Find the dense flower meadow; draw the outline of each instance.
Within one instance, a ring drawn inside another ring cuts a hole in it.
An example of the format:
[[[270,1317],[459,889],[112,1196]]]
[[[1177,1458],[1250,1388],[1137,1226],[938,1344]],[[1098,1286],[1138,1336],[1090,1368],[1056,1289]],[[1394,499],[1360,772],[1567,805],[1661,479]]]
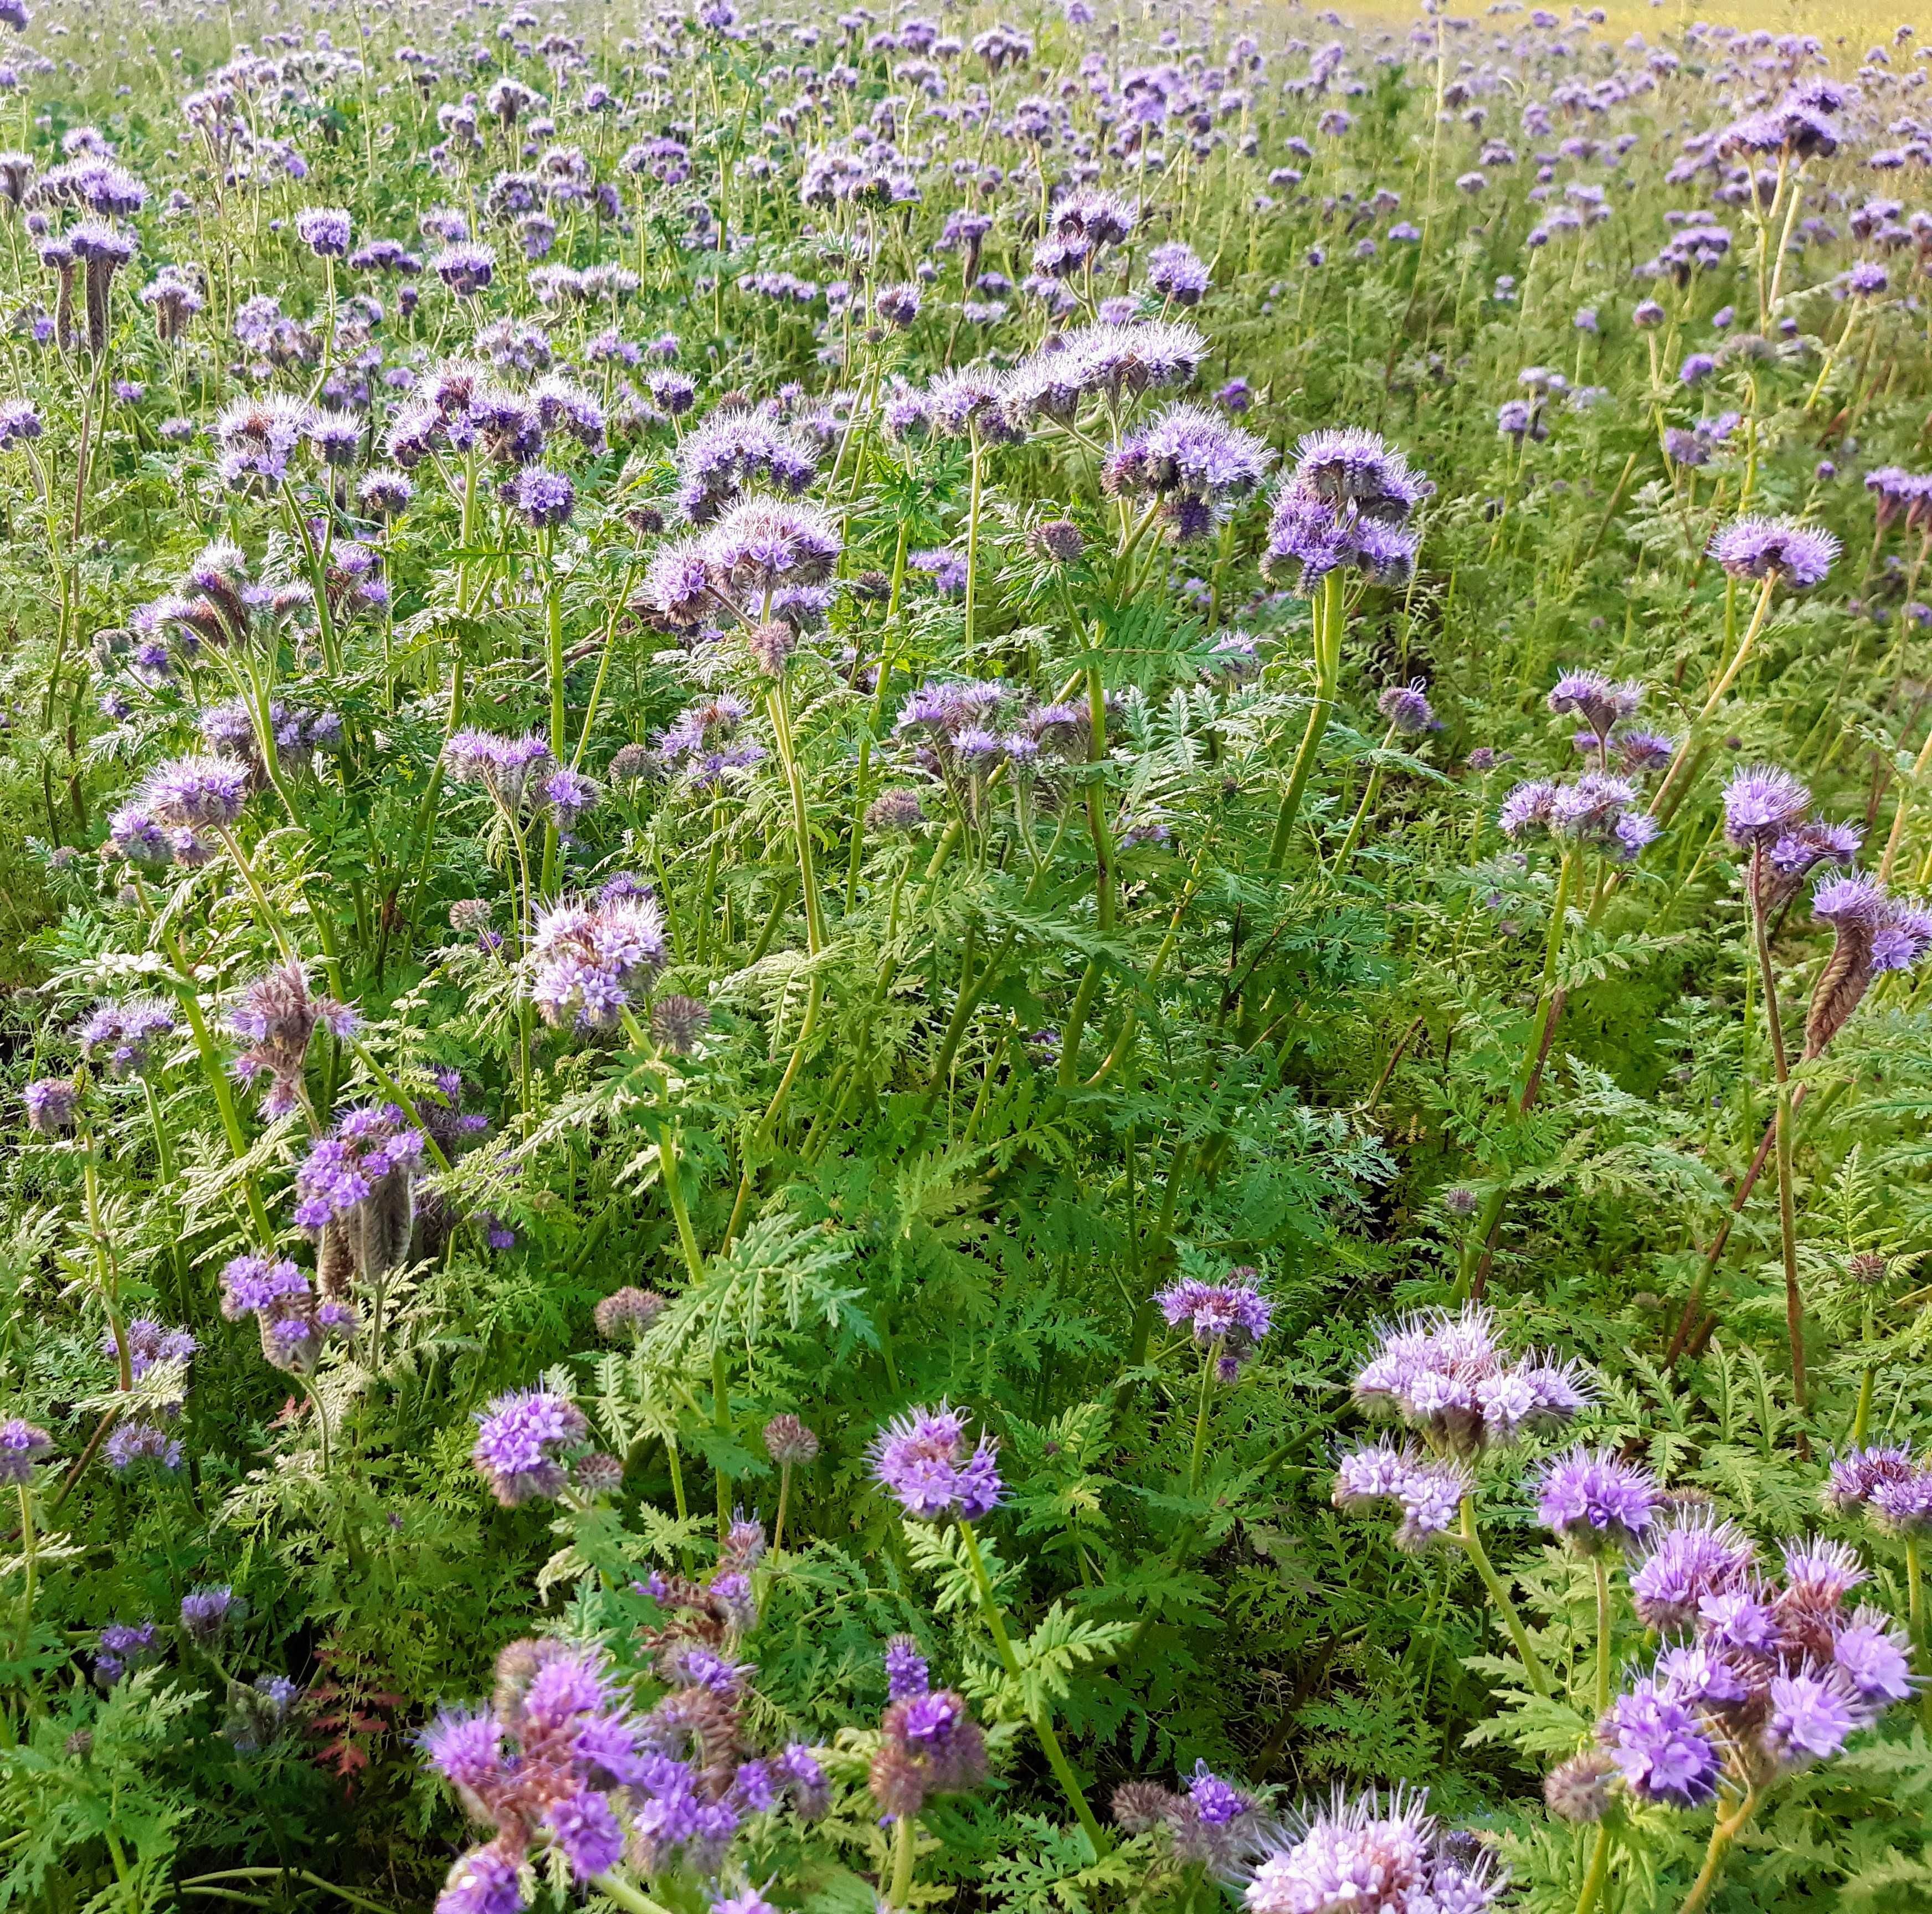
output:
[[[624,1909],[629,1914],[1906,1914],[1932,1906],[1932,88],[1910,26],[1876,45],[1520,6],[1354,24],[1294,4],[702,3],[0,0],[0,1910]]]

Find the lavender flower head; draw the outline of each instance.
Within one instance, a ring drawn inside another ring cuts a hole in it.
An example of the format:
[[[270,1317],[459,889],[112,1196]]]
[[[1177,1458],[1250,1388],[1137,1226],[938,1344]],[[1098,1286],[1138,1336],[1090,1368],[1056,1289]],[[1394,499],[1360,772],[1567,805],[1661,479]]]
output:
[[[1453,1454],[1474,1456],[1488,1447],[1509,1443],[1526,1432],[1559,1429],[1590,1401],[1592,1393],[1579,1364],[1534,1353],[1511,1359],[1498,1346],[1492,1314],[1472,1304],[1456,1315],[1430,1310],[1383,1328],[1378,1348],[1360,1371],[1353,1387],[1357,1403],[1372,1414],[1390,1415],[1424,1432],[1432,1445]]]
[[[244,1082],[261,1074],[271,1080],[262,1106],[263,1114],[273,1118],[289,1113],[301,1102],[303,1066],[311,1038],[319,1026],[342,1040],[353,1036],[358,1024],[355,1012],[330,998],[311,995],[301,964],[292,962],[272,968],[246,986],[228,1019],[230,1028],[246,1043],[233,1064],[234,1073]]]
[[[19,1485],[31,1481],[33,1466],[53,1451],[54,1444],[46,1432],[18,1417],[0,1423],[0,1485]]]
[[[1003,1495],[993,1439],[982,1434],[974,1449],[967,1449],[968,1417],[944,1401],[935,1408],[913,1410],[892,1420],[874,1441],[869,1452],[874,1478],[896,1499],[909,1516],[931,1522],[952,1514],[968,1522],[981,1519],[999,1504]]]
[[[653,897],[625,896],[561,904],[538,913],[526,958],[532,1000],[547,1024],[589,1029],[614,1026],[634,993],[644,988],[664,965],[668,953],[662,910]]]
[[[1647,1553],[1632,1569],[1629,1583],[1636,1613],[1646,1626],[1665,1634],[1686,1628],[1696,1620],[1706,1598],[1738,1592],[1750,1580],[1756,1553],[1748,1538],[1732,1522],[1694,1512],[1652,1534]]]
[[[1654,1681],[1646,1679],[1614,1702],[1598,1728],[1598,1740],[1614,1759],[1627,1787],[1640,1801],[1680,1808],[1696,1807],[1714,1798],[1722,1768],[1721,1754],[1714,1736],[1690,1707],[1660,1690]]]
[[[1397,1787],[1384,1799],[1372,1790],[1352,1802],[1338,1792],[1327,1810],[1294,1816],[1269,1837],[1246,1883],[1243,1900],[1250,1914],[1403,1914],[1425,1909],[1479,1914],[1495,1904],[1508,1883],[1484,1853],[1470,1858],[1467,1846],[1443,1829],[1426,1809],[1426,1790],[1410,1794]]]
[[[1339,1459],[1330,1498],[1334,1507],[1350,1512],[1364,1512],[1384,1504],[1394,1504],[1402,1518],[1392,1536],[1396,1545],[1406,1552],[1421,1552],[1447,1538],[1459,1522],[1462,1498],[1474,1491],[1474,1476],[1460,1462],[1427,1456],[1412,1443],[1396,1444],[1385,1438],[1343,1454]]]
[[[509,1392],[496,1397],[478,1414],[478,1432],[471,1454],[474,1466],[497,1501],[506,1507],[516,1507],[536,1498],[554,1498],[561,1493],[568,1479],[562,1459],[567,1452],[584,1444],[589,1426],[581,1412],[567,1399],[539,1388]]]
[[[304,1229],[319,1232],[330,1223],[346,1220],[380,1194],[388,1179],[406,1177],[418,1166],[424,1150],[424,1135],[410,1124],[399,1106],[388,1103],[347,1113],[331,1134],[316,1140],[296,1174],[295,1222]]]
[[[325,1345],[332,1337],[350,1334],[356,1325],[353,1308],[340,1298],[319,1299],[307,1277],[291,1261],[249,1253],[232,1259],[221,1271],[221,1312],[230,1321],[255,1316],[264,1356],[274,1366],[297,1374],[312,1374]]]
[[[1170,1328],[1187,1323],[1197,1346],[1214,1354],[1221,1381],[1233,1382],[1249,1354],[1268,1335],[1273,1307],[1252,1280],[1257,1272],[1244,1265],[1230,1270],[1224,1281],[1210,1284],[1192,1277],[1180,1279],[1155,1298]]]
[[[1739,849],[1772,844],[1802,817],[1811,801],[1808,788],[1796,776],[1779,767],[1768,765],[1739,768],[1728,781],[1724,793],[1724,827],[1727,840]]]
[[[1392,685],[1384,688],[1378,698],[1378,709],[1398,736],[1415,736],[1441,728],[1426,694],[1424,681],[1419,678],[1404,685]]]
[[[1708,554],[1732,577],[1755,580],[1777,580],[1794,589],[1809,589],[1822,582],[1842,548],[1835,536],[1820,528],[1804,526],[1790,519],[1750,514],[1732,521],[1712,536]]]
[[[1624,1462],[1610,1450],[1591,1451],[1577,1446],[1546,1463],[1538,1484],[1538,1519],[1582,1555],[1595,1555],[1612,1548],[1627,1551],[1636,1546],[1654,1521],[1659,1500],[1658,1485],[1647,1472]]]

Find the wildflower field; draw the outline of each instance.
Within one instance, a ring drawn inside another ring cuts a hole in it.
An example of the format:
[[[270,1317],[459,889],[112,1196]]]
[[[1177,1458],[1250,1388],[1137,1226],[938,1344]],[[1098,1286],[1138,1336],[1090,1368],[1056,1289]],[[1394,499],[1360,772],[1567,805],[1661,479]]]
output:
[[[782,0],[0,2],[0,1908],[692,1914],[1913,1914],[1932,1907],[1932,58],[1907,25],[1699,24],[1678,9],[1372,16],[1188,0],[808,9]]]

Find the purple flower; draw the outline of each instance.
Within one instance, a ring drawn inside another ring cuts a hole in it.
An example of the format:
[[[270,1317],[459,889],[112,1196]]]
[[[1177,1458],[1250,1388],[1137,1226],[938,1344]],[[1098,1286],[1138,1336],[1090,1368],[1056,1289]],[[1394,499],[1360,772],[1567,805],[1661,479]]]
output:
[[[1534,1354],[1511,1359],[1497,1344],[1494,1318],[1488,1310],[1472,1304],[1455,1316],[1441,1310],[1425,1311],[1382,1328],[1378,1348],[1358,1373],[1353,1388],[1358,1404],[1372,1414],[1388,1414],[1426,1432],[1432,1442],[1459,1454],[1472,1455],[1491,1445],[1508,1444],[1526,1431],[1559,1428],[1589,1402],[1591,1392],[1579,1366]]]
[[[1159,502],[1164,524],[1178,542],[1201,537],[1213,530],[1234,502],[1255,491],[1264,477],[1274,455],[1264,442],[1204,407],[1184,401],[1169,406],[1150,424],[1118,442],[1102,464],[1102,488],[1111,496],[1142,496]]]
[[[32,1466],[53,1451],[54,1443],[46,1432],[17,1417],[0,1423],[0,1484],[11,1485],[25,1484],[32,1479]]]
[[[435,1914],[518,1914],[523,1906],[518,1857],[500,1842],[494,1841],[465,1853],[454,1863],[435,1904]]]
[[[1713,1738],[1691,1708],[1660,1694],[1654,1681],[1644,1680],[1614,1702],[1598,1727],[1598,1738],[1614,1758],[1627,1786],[1642,1801],[1678,1807],[1696,1807],[1714,1798],[1721,1766],[1720,1751]]]
[[[1732,521],[1712,536],[1708,551],[1731,576],[1756,579],[1777,578],[1793,588],[1807,589],[1822,582],[1841,550],[1838,540],[1829,532],[1784,518],[1750,514]]]
[[[294,1221],[303,1229],[320,1233],[329,1223],[349,1219],[386,1193],[385,1186],[392,1178],[406,1182],[420,1162],[424,1146],[423,1133],[410,1124],[399,1106],[386,1104],[348,1112],[331,1133],[316,1140],[296,1174]]]
[[[1384,688],[1378,698],[1378,709],[1398,735],[1414,736],[1440,728],[1426,694],[1424,681],[1418,677],[1406,685],[1392,685]]]
[[[229,759],[214,757],[188,757],[172,761],[152,772],[136,796],[139,806],[160,826],[193,832],[204,829],[224,830],[238,819],[249,793],[248,767]]]
[[[1658,1484],[1647,1472],[1627,1464],[1608,1450],[1591,1451],[1578,1446],[1546,1463],[1538,1484],[1538,1519],[1580,1552],[1589,1556],[1612,1547],[1628,1550],[1636,1545],[1654,1519],[1659,1498]]]
[[[1393,1502],[1403,1517],[1392,1535],[1397,1546],[1408,1552],[1420,1552],[1448,1535],[1458,1522],[1462,1498],[1473,1492],[1475,1478],[1460,1463],[1425,1456],[1411,1444],[1396,1445],[1384,1438],[1339,1458],[1330,1500],[1336,1508],[1351,1511],[1364,1510],[1384,1502]]]
[[[353,1326],[353,1313],[344,1302],[319,1300],[308,1279],[291,1261],[245,1254],[231,1260],[222,1270],[222,1312],[230,1321],[253,1315],[256,1319],[264,1357],[276,1366],[300,1374],[312,1373],[323,1346],[332,1335],[346,1332]]]
[[[568,1479],[561,1458],[565,1452],[582,1444],[588,1436],[588,1424],[574,1402],[541,1388],[509,1392],[495,1398],[478,1415],[478,1433],[472,1452],[472,1462],[499,1503],[514,1508],[534,1498],[554,1498],[561,1492]]]
[[[1833,1663],[1863,1705],[1880,1708],[1909,1697],[1915,1686],[1910,1670],[1911,1644],[1906,1630],[1882,1611],[1864,1606],[1838,1630],[1831,1645]]]
[[[447,246],[430,259],[429,266],[446,286],[460,297],[472,297],[491,284],[496,261],[494,250],[486,245],[460,242]]]
[[[1327,1809],[1292,1815],[1264,1838],[1261,1858],[1252,1870],[1243,1899],[1250,1914],[1402,1914],[1409,1910],[1455,1910],[1455,1914],[1484,1914],[1508,1885],[1484,1850],[1442,1828],[1426,1809],[1426,1791],[1408,1795],[1398,1787],[1384,1800],[1372,1790],[1351,1802],[1338,1793]]]
[[[152,1660],[159,1653],[158,1626],[152,1620],[134,1624],[108,1624],[100,1630],[94,1658],[94,1678],[105,1688]]]
[[[884,1650],[884,1662],[888,1682],[888,1700],[893,1702],[919,1696],[928,1692],[930,1686],[928,1666],[913,1637],[908,1635],[896,1635],[889,1639]]]
[[[1196,1769],[1188,1784],[1188,1792],[1200,1821],[1210,1827],[1226,1826],[1249,1810],[1252,1804],[1240,1790],[1210,1772],[1204,1761],[1197,1761]]]
[[[292,1112],[300,1103],[304,1063],[313,1034],[320,1026],[342,1040],[352,1036],[358,1024],[356,1012],[330,998],[311,995],[301,964],[292,962],[272,968],[247,986],[228,1019],[230,1028],[247,1042],[233,1064],[236,1074],[244,1082],[262,1073],[272,1079],[262,1105],[263,1114],[273,1118]]]
[[[104,1443],[103,1452],[109,1466],[118,1475],[124,1475],[140,1464],[150,1462],[169,1472],[180,1468],[184,1458],[182,1442],[160,1424],[143,1420],[123,1420],[117,1424]]]
[[[1652,1535],[1647,1553],[1632,1570],[1629,1583],[1637,1614],[1647,1626],[1663,1633],[1686,1628],[1698,1617],[1700,1604],[1707,1597],[1736,1592],[1748,1581],[1755,1553],[1748,1538],[1730,1522],[1694,1512]]]
[[[544,1826],[551,1838],[566,1858],[577,1880],[586,1881],[612,1868],[622,1855],[625,1835],[605,1796],[586,1787],[551,1804],[544,1812]]]
[[[241,1619],[242,1608],[230,1587],[223,1585],[193,1590],[182,1598],[179,1613],[181,1627],[191,1640],[205,1645],[218,1639],[231,1621]]]
[[[551,530],[563,526],[572,515],[576,500],[574,489],[568,476],[537,466],[524,466],[502,488],[506,502],[532,529]]]
[[[590,902],[566,902],[538,912],[526,956],[532,998],[547,1024],[587,1029],[614,1026],[633,994],[646,986],[668,958],[662,913],[654,897],[631,896]]]
[[[1768,1684],[1770,1710],[1762,1736],[1766,1750],[1781,1767],[1792,1770],[1816,1760],[1828,1760],[1841,1751],[1848,1738],[1868,1720],[1849,1678],[1835,1668],[1820,1673],[1804,1670],[1773,1676]]]
[[[298,236],[317,256],[343,259],[349,251],[352,232],[352,220],[349,212],[338,208],[304,208],[297,213],[296,224]]]
[[[1871,1504],[1876,1492],[1884,1485],[1910,1481],[1920,1472],[1910,1450],[1902,1446],[1879,1445],[1854,1449],[1832,1464],[1821,1496],[1826,1508],[1835,1514]]]
[[[75,1127],[81,1108],[79,1089],[74,1081],[67,1078],[50,1078],[33,1080],[25,1086],[22,1095],[29,1129],[38,1135],[55,1135]]]
[[[1244,1266],[1232,1270],[1222,1282],[1210,1284],[1193,1278],[1183,1278],[1155,1298],[1171,1328],[1188,1323],[1197,1346],[1241,1357],[1268,1335],[1273,1306],[1250,1280],[1256,1271]]]
[[[968,1418],[944,1401],[934,1409],[914,1409],[892,1420],[874,1441],[869,1452],[874,1478],[898,1501],[908,1515],[934,1521],[951,1514],[967,1522],[981,1519],[999,1504],[1004,1492],[997,1466],[995,1444],[984,1434],[970,1453],[966,1448]]]
[[[1918,1539],[1932,1534],[1932,1470],[1915,1468],[1901,1479],[1880,1481],[1872,1490],[1869,1499],[1872,1515],[1880,1527],[1889,1533]]]
[[[1212,284],[1209,270],[1190,245],[1172,241],[1154,248],[1148,258],[1148,284],[1154,291],[1185,308],[1198,304]]]
[[[1739,848],[1771,844],[1802,817],[1811,801],[1808,788],[1791,773],[1774,766],[1744,766],[1732,774],[1724,791],[1724,823],[1726,839]]]

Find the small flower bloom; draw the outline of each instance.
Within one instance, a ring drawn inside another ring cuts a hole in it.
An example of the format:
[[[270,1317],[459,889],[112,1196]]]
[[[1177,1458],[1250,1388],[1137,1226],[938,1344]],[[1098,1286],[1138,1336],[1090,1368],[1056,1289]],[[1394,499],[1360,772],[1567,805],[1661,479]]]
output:
[[[874,1477],[901,1504],[908,1515],[932,1521],[952,1514],[968,1522],[981,1519],[998,1505],[1003,1496],[993,1439],[983,1435],[970,1452],[966,1448],[968,1418],[943,1401],[936,1409],[916,1409],[893,1420],[874,1442],[870,1453]]]

